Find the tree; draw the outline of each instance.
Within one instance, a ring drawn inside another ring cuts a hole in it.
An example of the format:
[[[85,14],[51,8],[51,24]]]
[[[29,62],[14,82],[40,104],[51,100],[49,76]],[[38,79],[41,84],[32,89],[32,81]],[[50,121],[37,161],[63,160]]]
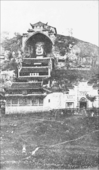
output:
[[[14,70],[16,76],[17,78],[18,72],[18,66],[19,64],[14,60],[7,60],[6,62],[6,59],[2,65],[1,70],[3,71],[7,71],[5,70],[9,71]]]
[[[11,38],[5,37],[3,41],[2,42],[2,46],[6,52],[6,50],[9,50],[10,52],[14,52],[12,51],[17,52],[19,51],[17,50],[21,50],[22,41],[22,37],[19,33],[15,33],[13,38]]]
[[[99,91],[99,67],[94,68],[96,69],[93,68],[91,72],[91,76],[92,75],[89,81],[87,82],[90,84],[94,86],[92,87],[96,87]]]
[[[66,52],[65,53],[65,49],[63,49],[60,51],[60,55],[63,56],[64,56]]]
[[[2,46],[6,52],[7,51],[8,51],[6,60],[3,62],[1,69],[2,71],[9,70],[14,70],[17,78],[18,70],[18,64],[16,60],[17,54],[18,56],[18,51],[21,51],[22,40],[22,36],[18,33],[15,33],[13,38],[10,38],[7,36],[4,37],[2,42]],[[15,56],[13,56],[13,51],[15,54]]]
[[[56,86],[60,88],[61,91],[65,92],[69,90],[69,89],[74,87],[75,83],[76,83],[82,79],[81,75],[77,73],[79,72],[75,70],[76,71],[68,70],[54,70],[52,73],[51,79],[53,82],[53,79],[56,83]]]
[[[92,109],[94,107],[93,104],[96,99],[96,96],[91,96],[87,94],[86,96],[89,101],[92,102]]]

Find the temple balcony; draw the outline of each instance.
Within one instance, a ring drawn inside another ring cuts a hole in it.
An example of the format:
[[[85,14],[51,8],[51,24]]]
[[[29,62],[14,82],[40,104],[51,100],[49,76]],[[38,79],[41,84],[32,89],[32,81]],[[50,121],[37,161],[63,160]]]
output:
[[[48,71],[48,67],[22,67],[20,71],[20,75],[24,73],[25,75],[25,73],[27,74],[30,73],[28,74],[33,73],[40,73],[44,72],[47,73]]]
[[[42,69],[34,68],[36,69],[32,68],[27,68],[29,69],[21,68],[23,69],[19,72],[18,77],[20,79],[28,79],[26,78],[32,79],[32,78],[36,80],[39,79],[43,80],[41,79],[49,78],[51,76],[51,72],[50,69],[46,68],[40,68]]]
[[[51,59],[49,57],[47,58],[24,58],[22,62],[22,67],[26,67],[31,66],[35,67],[36,66],[49,66],[49,63]]]

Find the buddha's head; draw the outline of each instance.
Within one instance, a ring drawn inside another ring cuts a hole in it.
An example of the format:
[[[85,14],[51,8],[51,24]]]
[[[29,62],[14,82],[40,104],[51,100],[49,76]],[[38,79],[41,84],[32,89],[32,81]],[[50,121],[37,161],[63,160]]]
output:
[[[43,55],[44,53],[44,43],[43,42],[40,42],[36,43],[35,47],[36,55]]]

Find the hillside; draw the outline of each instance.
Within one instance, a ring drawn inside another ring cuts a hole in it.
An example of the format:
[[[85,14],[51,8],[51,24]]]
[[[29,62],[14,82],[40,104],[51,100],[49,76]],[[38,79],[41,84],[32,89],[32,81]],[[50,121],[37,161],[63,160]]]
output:
[[[61,52],[63,50],[65,50],[67,52],[69,45],[71,44],[73,49],[75,49],[76,56],[78,52],[79,55],[80,53],[80,57],[88,56],[92,57],[96,57],[98,60],[99,62],[99,57],[98,59],[99,53],[99,47],[93,44],[86,42],[83,41],[73,37],[61,35],[57,34],[56,42],[55,43],[55,47]]]
[[[99,76],[95,76],[99,74],[99,47],[93,44],[86,42],[80,40],[73,37],[60,35],[58,34],[56,39],[55,46],[55,51],[54,53],[58,59],[57,65],[55,70],[53,71],[52,76],[52,81],[53,79],[59,83],[57,84],[62,84],[63,82],[63,86],[67,84],[67,82],[69,82],[69,87],[71,86],[70,83],[71,82],[75,83],[76,82],[79,80],[84,79],[89,81],[90,80],[94,77],[98,77]],[[69,67],[66,66],[68,65]],[[67,81],[68,79],[69,81]],[[96,81],[97,83],[97,80]]]
[[[68,82],[69,87],[71,86],[70,83],[72,82],[76,83],[75,82],[84,78],[85,80],[89,80],[97,74],[99,73],[99,47],[90,43],[82,41],[73,37],[61,35],[57,34],[54,51],[54,55],[56,59],[58,55],[59,59],[64,58],[62,62],[62,67],[59,66],[59,62],[58,60],[55,64],[55,68],[52,73],[52,81],[55,80],[57,81],[58,86],[63,84],[63,87]],[[13,60],[13,62],[9,60],[10,61],[5,62],[1,62],[1,70],[15,70],[16,75],[17,73],[17,69],[18,65]],[[67,66],[69,66],[68,70],[67,67]],[[66,80],[68,79],[69,81]],[[67,60],[68,58],[68,62]]]

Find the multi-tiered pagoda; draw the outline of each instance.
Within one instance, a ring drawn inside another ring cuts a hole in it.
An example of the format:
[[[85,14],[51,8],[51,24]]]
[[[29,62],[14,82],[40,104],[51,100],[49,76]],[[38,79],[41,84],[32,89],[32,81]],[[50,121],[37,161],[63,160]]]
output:
[[[36,111],[41,111],[46,110],[44,105],[43,104],[44,99],[48,93],[50,93],[49,89],[50,85],[50,83],[51,73],[54,65],[53,48],[56,35],[56,30],[55,28],[41,22],[31,25],[32,29],[31,27],[26,34],[23,34],[22,44],[23,56],[22,61],[18,70],[18,75],[17,82],[13,82],[12,85],[7,88],[6,89],[6,96],[5,94],[6,99],[5,112],[6,114],[15,113],[30,113]]]

